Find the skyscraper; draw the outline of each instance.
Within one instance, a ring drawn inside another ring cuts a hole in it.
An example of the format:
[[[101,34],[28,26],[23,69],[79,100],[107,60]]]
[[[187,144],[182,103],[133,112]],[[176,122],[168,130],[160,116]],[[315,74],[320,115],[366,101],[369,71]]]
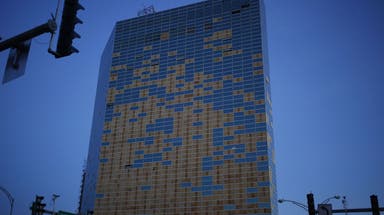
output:
[[[81,209],[82,214],[93,210],[95,215],[126,214],[244,214],[277,215],[275,179],[273,136],[264,9],[261,0],[208,0],[199,3],[117,22],[102,56],[94,116]]]

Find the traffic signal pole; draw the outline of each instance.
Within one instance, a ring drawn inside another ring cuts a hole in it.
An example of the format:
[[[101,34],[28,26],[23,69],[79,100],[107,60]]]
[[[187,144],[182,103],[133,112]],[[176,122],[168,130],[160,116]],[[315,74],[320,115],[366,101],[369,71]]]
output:
[[[380,215],[380,211],[384,211],[384,208],[380,208],[378,203],[378,199],[376,195],[372,195],[370,196],[371,204],[371,208],[364,208],[344,209],[332,209],[332,207],[331,207],[327,210],[321,210],[320,212],[320,207],[326,205],[322,204],[318,205],[319,207],[317,211],[315,208],[314,197],[312,193],[308,193],[307,196],[308,211],[308,215],[317,215],[315,214],[322,215],[324,214],[331,215],[334,213],[357,213],[368,212],[372,212],[372,215]]]
[[[53,33],[56,31],[57,27],[56,23],[54,20],[50,19],[45,23],[22,33],[18,35],[6,40],[2,42],[0,42],[0,52],[5,50],[9,48],[16,48],[25,41],[29,40],[42,34],[47,33]]]

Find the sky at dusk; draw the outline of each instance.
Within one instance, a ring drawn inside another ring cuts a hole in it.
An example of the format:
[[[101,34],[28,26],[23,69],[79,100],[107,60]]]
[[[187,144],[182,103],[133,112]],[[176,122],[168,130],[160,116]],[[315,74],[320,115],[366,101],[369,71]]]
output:
[[[349,208],[370,207],[369,195],[378,194],[380,207],[384,207],[384,49],[384,0],[265,0],[266,8],[275,137],[278,197],[306,203],[306,193],[313,192],[317,203],[336,194],[346,196]],[[14,215],[30,214],[29,208],[36,194],[45,196],[48,210],[52,208],[51,196],[55,193],[60,195],[56,202],[56,209],[75,212],[78,204],[82,171],[87,155],[101,54],[116,21],[136,17],[139,9],[152,4],[160,11],[197,2],[199,0],[130,0],[90,1],[80,0],[86,10],[78,13],[84,24],[77,26],[77,31],[83,38],[75,40],[74,45],[81,52],[62,59],[56,59],[47,52],[49,35],[43,35],[33,39],[27,65],[26,74],[22,77],[4,85],[0,85],[0,186],[6,188],[15,198]],[[0,36],[3,40],[46,22],[55,10],[57,2],[50,0],[2,0],[0,10]],[[305,215],[306,211],[291,204],[279,204],[280,215]],[[9,214],[9,203],[5,195],[0,192],[0,215]],[[9,50],[0,52],[0,77],[2,78]],[[333,208],[342,208],[341,200],[332,200]]]

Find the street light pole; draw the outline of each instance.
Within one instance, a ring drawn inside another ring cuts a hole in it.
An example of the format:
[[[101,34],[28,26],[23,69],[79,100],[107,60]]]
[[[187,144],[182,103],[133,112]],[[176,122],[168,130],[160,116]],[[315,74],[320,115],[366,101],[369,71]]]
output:
[[[11,192],[9,192],[4,188],[0,186],[0,190],[7,195],[8,200],[9,198],[10,206],[10,215],[14,214],[13,213],[13,211],[14,199],[10,193]]]
[[[13,214],[14,198],[12,198],[11,201],[10,214],[11,215]]]
[[[54,214],[55,212],[55,202],[58,197],[60,197],[60,195],[54,194],[52,196],[53,205],[53,209],[52,210]]]

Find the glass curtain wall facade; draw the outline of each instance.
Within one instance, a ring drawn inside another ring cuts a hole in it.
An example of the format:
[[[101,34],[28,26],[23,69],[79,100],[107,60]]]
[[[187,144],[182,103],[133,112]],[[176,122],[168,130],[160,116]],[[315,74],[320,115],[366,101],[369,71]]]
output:
[[[115,27],[102,58],[96,104],[85,183],[81,212],[93,211],[95,215],[126,214],[244,214],[277,215],[273,137],[265,23],[263,4],[258,0],[209,0],[187,6],[118,22]]]

